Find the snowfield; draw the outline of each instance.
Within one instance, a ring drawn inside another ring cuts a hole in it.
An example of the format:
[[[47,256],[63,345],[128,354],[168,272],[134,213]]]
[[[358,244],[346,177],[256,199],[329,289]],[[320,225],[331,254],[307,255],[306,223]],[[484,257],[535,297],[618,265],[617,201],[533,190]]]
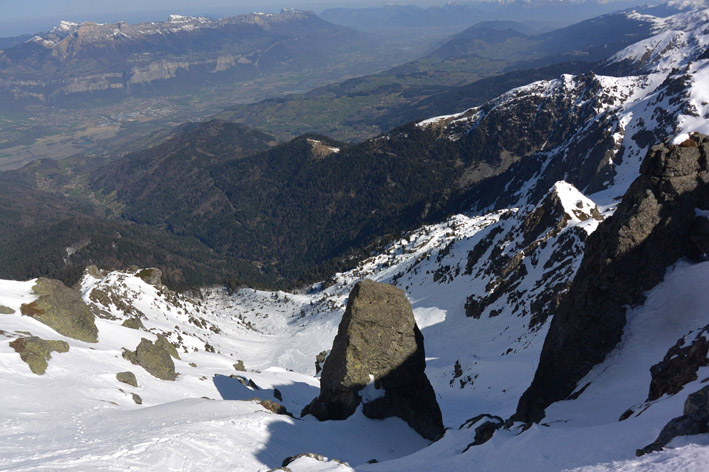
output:
[[[597,366],[581,383],[592,383],[578,399],[550,406],[545,422],[522,433],[519,426],[499,431],[488,443],[465,450],[475,432],[464,421],[483,412],[508,418],[532,377],[547,327],[529,332],[526,318],[503,313],[495,317],[466,318],[462,307],[473,277],[462,275],[442,284],[432,282],[432,271],[457,258],[464,263],[477,234],[499,220],[499,214],[473,218],[459,215],[442,224],[426,227],[391,245],[386,252],[364,261],[356,270],[336,276],[336,282],[325,290],[295,294],[263,292],[245,289],[231,296],[219,289],[205,290],[203,297],[172,299],[169,291],[157,289],[129,273],[111,272],[101,280],[86,275],[83,286],[86,298],[92,288],[110,283],[145,314],[145,332],[120,326],[121,320],[97,319],[100,342],[94,345],[67,338],[19,312],[20,304],[32,301],[31,282],[2,281],[0,303],[17,311],[14,315],[1,315],[0,371],[3,381],[3,403],[0,409],[0,468],[6,470],[267,470],[278,467],[285,458],[309,451],[350,464],[301,457],[289,466],[293,470],[539,470],[646,470],[668,470],[680,463],[683,470],[703,470],[709,455],[709,437],[689,437],[681,447],[635,459],[635,450],[653,441],[667,420],[680,415],[685,396],[701,387],[701,380],[688,384],[682,392],[645,405],[650,378],[649,370],[680,337],[707,323],[709,264],[677,263],[664,282],[649,293],[646,305],[629,313],[629,324],[622,343],[603,365]],[[319,422],[312,417],[298,418],[300,410],[319,392],[314,372],[314,354],[330,347],[350,287],[363,276],[386,281],[402,271],[396,283],[406,290],[425,338],[428,360],[427,373],[436,391],[448,430],[442,440],[430,445],[399,419],[369,420],[359,412],[346,421]],[[122,346],[133,350],[141,338],[169,332],[182,337],[179,360],[174,361],[180,375],[175,382],[158,380],[121,357]],[[44,376],[33,375],[8,343],[26,331],[46,339],[63,339],[72,346],[68,353],[54,353]],[[271,413],[252,399],[274,399],[274,388],[282,394],[282,403],[296,418]],[[137,374],[138,388],[117,382],[114,374],[129,370]],[[222,330],[218,333],[186,321],[193,315]],[[232,374],[248,377],[260,390],[243,386]],[[630,407],[641,412],[620,423],[617,418]],[[237,372],[232,364],[243,359],[247,372]],[[447,255],[437,263],[439,251],[453,242]],[[465,374],[456,378],[453,366],[458,361]],[[132,401],[133,392],[144,400],[141,406]],[[698,379],[709,378],[709,369],[703,368]],[[213,345],[215,352],[205,352],[203,342]],[[469,375],[473,380],[460,387]]]

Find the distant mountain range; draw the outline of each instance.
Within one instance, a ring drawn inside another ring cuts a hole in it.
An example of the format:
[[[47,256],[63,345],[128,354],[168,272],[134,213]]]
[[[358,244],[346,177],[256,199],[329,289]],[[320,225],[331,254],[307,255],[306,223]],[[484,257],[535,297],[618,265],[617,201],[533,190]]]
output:
[[[49,32],[35,36],[0,52],[0,103],[7,105],[18,103],[60,103],[93,97],[165,94],[169,91],[206,87],[213,83],[251,77],[283,70],[295,72],[317,67],[352,49],[359,36],[356,31],[326,22],[310,12],[286,11],[279,14],[251,14],[217,20],[173,15],[165,22],[134,24],[123,23],[108,24],[63,22]]]
[[[457,25],[463,28],[478,22],[492,20],[510,20],[522,22],[538,30],[544,30],[556,28],[614,11],[635,6],[642,2],[625,1],[607,2],[588,1],[568,2],[528,2],[515,0],[507,2],[448,2],[444,5],[425,8],[413,5],[401,4],[388,4],[382,7],[358,8],[333,8],[322,11],[321,17],[334,23],[352,27],[362,31],[384,32],[387,28],[404,29],[437,28],[447,25]]]
[[[596,62],[606,59],[619,50],[652,34],[654,13],[662,17],[675,10],[669,7],[645,7],[603,15],[546,33],[526,34],[524,25],[514,22],[484,22],[475,24],[455,35],[427,56],[377,74],[353,79],[300,94],[229,108],[218,118],[246,123],[285,139],[308,132],[325,134],[344,141],[357,141],[371,137],[406,122],[420,119],[458,107],[478,105],[513,87],[541,79],[552,78],[562,72],[577,73],[597,67]]]

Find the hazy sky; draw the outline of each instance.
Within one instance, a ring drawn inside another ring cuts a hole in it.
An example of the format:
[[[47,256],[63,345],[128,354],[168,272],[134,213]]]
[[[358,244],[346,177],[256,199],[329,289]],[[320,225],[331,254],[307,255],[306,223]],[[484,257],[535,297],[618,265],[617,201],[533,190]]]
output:
[[[266,0],[262,1],[248,0],[125,0],[115,1],[93,0],[0,0],[0,37],[6,37],[46,30],[57,24],[59,20],[82,21],[112,21],[125,20],[130,22],[151,19],[161,19],[169,13],[192,15],[226,16],[257,11],[275,11],[287,7],[319,11],[332,7],[362,7],[393,3],[386,0]],[[408,0],[404,3],[424,5],[444,4],[446,0]]]

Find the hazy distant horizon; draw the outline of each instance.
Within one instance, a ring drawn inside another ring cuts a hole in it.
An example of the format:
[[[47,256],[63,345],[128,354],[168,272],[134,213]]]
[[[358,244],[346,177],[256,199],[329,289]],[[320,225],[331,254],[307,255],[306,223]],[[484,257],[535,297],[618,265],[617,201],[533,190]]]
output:
[[[372,0],[359,1],[347,0],[268,0],[260,2],[249,0],[244,1],[208,0],[197,2],[186,0],[125,0],[119,3],[98,2],[87,0],[68,0],[60,2],[48,0],[25,0],[21,3],[14,0],[0,0],[0,37],[10,37],[46,31],[57,25],[62,20],[78,22],[90,21],[103,22],[127,21],[132,22],[164,20],[169,14],[200,15],[211,17],[221,17],[248,13],[256,11],[275,12],[283,8],[292,8],[313,10],[319,12],[326,8],[347,7],[363,7],[384,5],[391,2]],[[445,4],[445,0],[413,0],[399,3],[427,6]]]
[[[25,0],[21,3],[14,0],[0,0],[0,37],[10,37],[47,31],[58,24],[62,20],[77,22],[93,21],[98,22],[111,22],[126,21],[130,23],[165,20],[169,14],[178,14],[194,16],[221,17],[243,14],[256,11],[276,12],[284,8],[292,8],[316,11],[318,13],[327,8],[358,8],[382,6],[394,3],[426,7],[446,4],[448,0],[411,0],[396,2],[381,0],[366,0],[362,1],[346,0],[269,0],[258,2],[251,0],[204,0],[198,3],[190,0],[124,0],[118,4],[88,0],[65,0],[60,3],[55,0]],[[610,3],[628,3],[629,0],[610,0]],[[477,2],[460,0],[461,4]],[[646,3],[657,3],[651,0]]]

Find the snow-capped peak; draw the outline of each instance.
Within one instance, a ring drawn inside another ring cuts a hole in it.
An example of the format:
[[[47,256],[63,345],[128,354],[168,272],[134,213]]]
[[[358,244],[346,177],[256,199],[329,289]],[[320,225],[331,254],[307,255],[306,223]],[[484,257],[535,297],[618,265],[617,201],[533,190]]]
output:
[[[608,60],[608,64],[624,62],[629,62],[641,67],[646,72],[664,72],[696,60],[704,53],[709,45],[709,9],[696,9],[664,18],[656,18],[655,23],[658,30],[656,35],[627,47],[614,55]]]

